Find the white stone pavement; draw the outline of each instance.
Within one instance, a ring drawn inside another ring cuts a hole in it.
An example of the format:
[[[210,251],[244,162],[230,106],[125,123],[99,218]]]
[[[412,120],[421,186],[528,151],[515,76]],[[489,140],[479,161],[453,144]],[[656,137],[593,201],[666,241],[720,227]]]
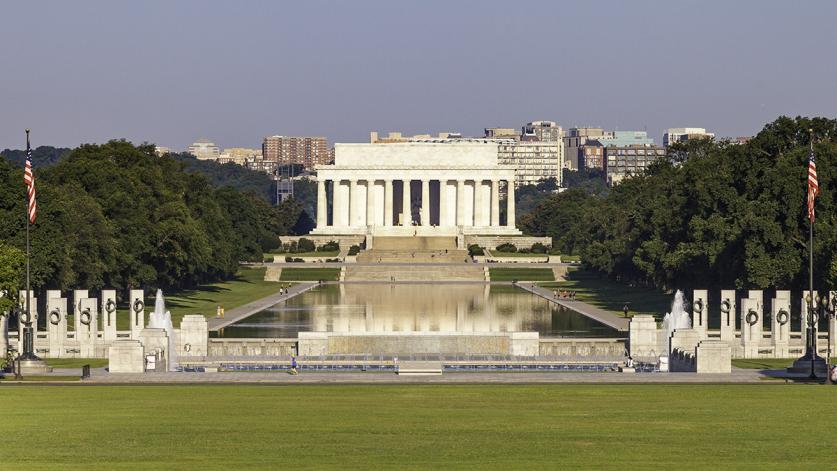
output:
[[[555,303],[566,307],[608,326],[620,331],[627,331],[629,326],[629,319],[625,318],[583,302],[556,298],[553,292],[548,289],[538,286],[533,283],[517,283],[516,285],[523,289],[543,298]]]
[[[224,318],[220,319],[216,317],[208,318],[207,321],[209,331],[216,331],[257,313],[279,302],[284,301],[314,288],[320,284],[314,282],[305,282],[289,286],[287,294],[275,293],[271,295],[225,312]]]

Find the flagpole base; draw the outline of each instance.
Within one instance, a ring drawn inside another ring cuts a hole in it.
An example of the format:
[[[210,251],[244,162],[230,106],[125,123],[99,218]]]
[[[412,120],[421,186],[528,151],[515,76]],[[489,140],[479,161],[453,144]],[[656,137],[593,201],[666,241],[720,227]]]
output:
[[[29,375],[40,375],[50,373],[54,370],[46,364],[46,362],[40,359],[23,359],[21,358],[19,362],[19,371],[22,377]]]
[[[807,375],[810,379],[825,378],[828,373],[827,365],[825,359],[814,353],[812,349],[808,349],[808,351],[801,357],[794,361],[793,365],[787,368],[787,372],[796,375]],[[812,361],[813,363],[813,370],[812,367]]]

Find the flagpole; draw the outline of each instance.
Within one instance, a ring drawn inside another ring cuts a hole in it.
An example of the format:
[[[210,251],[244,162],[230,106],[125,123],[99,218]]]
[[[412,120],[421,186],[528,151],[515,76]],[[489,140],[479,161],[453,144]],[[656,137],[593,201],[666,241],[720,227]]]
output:
[[[817,338],[815,316],[814,308],[815,296],[813,278],[813,252],[814,248],[813,241],[814,228],[813,213],[809,213],[809,286],[808,309],[808,318],[810,337],[810,370],[809,379],[816,379],[815,365],[818,354],[817,349]],[[809,137],[810,155],[813,155],[813,130],[809,128]],[[811,197],[809,192],[809,198]]]
[[[28,193],[25,208],[26,239],[26,295],[25,306],[27,317],[27,321],[31,323],[30,288],[30,228],[29,205]],[[26,128],[25,132],[26,134],[27,152],[29,152],[30,146],[29,136],[30,130]]]

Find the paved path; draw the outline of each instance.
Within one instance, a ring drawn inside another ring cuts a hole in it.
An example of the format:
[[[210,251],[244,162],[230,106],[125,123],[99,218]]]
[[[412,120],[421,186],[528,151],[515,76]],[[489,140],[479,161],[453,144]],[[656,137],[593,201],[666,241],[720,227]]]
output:
[[[753,369],[733,369],[732,374],[658,373],[572,373],[550,372],[446,372],[442,375],[428,376],[400,376],[390,372],[312,372],[302,371],[296,377],[283,372],[163,373],[127,374],[110,374],[96,370],[90,379],[85,380],[82,384],[215,384],[223,383],[234,384],[413,384],[553,384],[596,383],[603,384],[700,383],[747,383],[770,384],[774,382],[765,382],[760,371]]]
[[[548,289],[538,286],[533,283],[517,283],[517,286],[523,289],[550,301],[566,307],[582,314],[601,323],[620,331],[628,331],[629,319],[622,317],[610,312],[580,301],[572,301],[564,299],[556,299],[552,291]]]
[[[283,268],[326,268],[330,267],[337,268],[344,266],[453,266],[487,266],[491,268],[548,268],[564,266],[568,267],[578,265],[571,263],[564,262],[542,263],[535,263],[495,262],[490,263],[440,262],[385,262],[377,263],[361,262],[357,263],[335,262],[326,262],[298,263],[276,262],[267,262],[263,263],[245,263],[244,265],[257,267],[271,265]]]
[[[225,312],[225,316],[223,319],[215,318],[208,318],[207,321],[209,331],[216,331],[257,313],[277,303],[291,298],[312,289],[319,284],[315,282],[293,284],[289,289],[287,294],[280,294],[279,292]]]

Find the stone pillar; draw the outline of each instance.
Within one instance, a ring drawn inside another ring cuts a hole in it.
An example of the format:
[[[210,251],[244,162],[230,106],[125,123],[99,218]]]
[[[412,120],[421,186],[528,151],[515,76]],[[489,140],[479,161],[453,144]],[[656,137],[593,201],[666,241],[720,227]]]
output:
[[[366,226],[370,226],[375,225],[375,214],[376,210],[374,192],[375,180],[367,180],[366,191],[366,215],[365,222]]]
[[[391,179],[387,179],[385,182],[384,193],[385,191],[384,200],[384,223],[383,225],[387,227],[392,226],[393,216],[393,183]]]
[[[324,179],[318,178],[317,185],[317,228],[323,228],[327,226],[327,214],[326,191],[326,182]]]
[[[140,339],[140,334],[145,327],[145,311],[144,290],[130,290],[129,299],[130,325],[131,339]]]
[[[47,328],[49,347],[49,356],[53,358],[61,358],[65,356],[65,350],[64,346],[67,336],[67,298],[56,298],[52,297],[47,300],[46,309],[47,307]]]
[[[457,185],[456,198],[457,203],[456,214],[456,226],[463,226],[465,223],[465,202],[464,197],[465,185],[465,181],[460,179],[461,180],[457,180]]]
[[[442,227],[447,226],[448,212],[448,204],[447,197],[448,199],[447,188],[447,180],[443,178],[439,182],[439,226]]]
[[[359,218],[359,214],[358,213],[360,209],[357,204],[358,202],[357,191],[357,180],[352,179],[354,180],[350,180],[349,191],[349,222],[348,226],[352,227],[356,226]]]
[[[411,203],[410,186],[410,179],[403,179],[402,204],[402,226],[408,227],[412,225]]]
[[[808,334],[809,336],[808,327],[808,305],[807,298],[809,291],[805,289],[802,293],[801,302],[801,307],[800,311],[801,315],[801,330],[800,328],[802,342],[803,346],[807,348],[808,342]],[[816,333],[815,338],[816,340]],[[816,307],[815,310],[816,313]]]
[[[515,183],[513,178],[512,180],[508,181],[507,192],[508,203],[507,210],[507,226],[513,229],[516,225],[515,208]]]
[[[429,192],[430,194],[429,180],[424,179],[421,181],[422,201],[421,207],[420,220],[421,226],[426,227],[430,227],[430,203]]]
[[[72,305],[71,312],[73,313],[74,317],[73,325],[74,331],[78,332],[80,329],[79,315],[82,308],[81,305],[81,300],[88,297],[88,290],[73,290]],[[75,339],[78,339],[77,335]]]
[[[629,322],[629,351],[634,360],[655,361],[657,357],[665,353],[659,344],[659,330],[653,316],[647,315],[634,315]]]
[[[478,179],[474,179],[474,213],[473,222],[474,226],[483,226],[484,224],[483,204],[482,185],[482,180]]]
[[[0,354],[5,354],[7,351],[9,346],[8,331],[8,324],[9,314],[0,312]]]
[[[83,358],[92,358],[96,356],[95,347],[98,331],[97,299],[93,298],[83,298],[79,300],[80,311],[76,314],[77,324],[76,339],[79,345],[80,352],[79,355]]]
[[[776,296],[773,300],[771,308],[771,325],[772,341],[774,349],[774,357],[779,358],[786,358],[789,356],[790,320],[791,305],[790,302],[790,291],[784,290],[777,290]]]
[[[699,338],[702,340],[707,338],[708,319],[708,307],[707,303],[708,297],[708,290],[693,290],[693,312],[692,329],[699,333]]]
[[[109,343],[117,339],[117,326],[116,297],[116,290],[103,290],[100,299],[101,306],[100,306],[103,322],[102,321],[103,338],[106,343]]]
[[[720,331],[720,339],[724,341],[731,342],[735,339],[735,329],[736,303],[735,290],[721,290],[721,308]]]
[[[499,180],[491,180],[491,204],[490,225],[493,227],[500,227],[499,210],[500,209],[499,202]]]
[[[760,311],[758,309],[759,305],[757,299],[749,298],[741,299],[742,304],[741,309],[741,341],[744,352],[744,358],[758,358],[758,352],[762,336],[762,320]]]

